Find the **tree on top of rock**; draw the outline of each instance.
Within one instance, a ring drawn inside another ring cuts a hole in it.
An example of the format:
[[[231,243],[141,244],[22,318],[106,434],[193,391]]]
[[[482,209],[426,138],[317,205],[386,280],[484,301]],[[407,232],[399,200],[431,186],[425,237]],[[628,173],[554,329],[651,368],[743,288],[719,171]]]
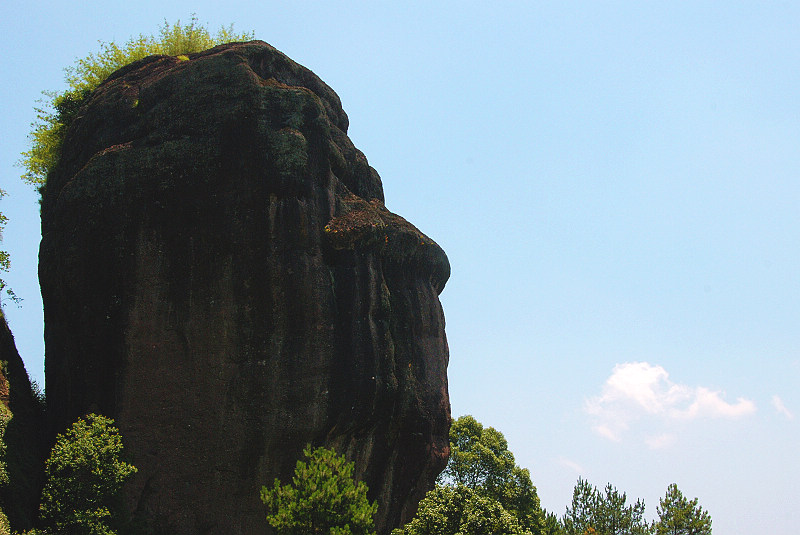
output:
[[[100,51],[77,60],[74,65],[65,69],[68,88],[63,93],[45,91],[42,106],[35,108],[37,116],[29,136],[31,145],[29,151],[23,152],[19,165],[25,169],[22,179],[37,186],[43,186],[50,170],[54,168],[60,156],[61,145],[67,129],[82,105],[94,89],[119,68],[154,54],[169,55],[187,59],[184,55],[205,50],[220,44],[253,39],[253,33],[235,33],[232,25],[220,28],[215,36],[193,16],[189,25],[183,25],[178,20],[173,26],[165,21],[157,37],[140,34],[138,38],[130,38],[122,47],[113,42],[100,42]]]

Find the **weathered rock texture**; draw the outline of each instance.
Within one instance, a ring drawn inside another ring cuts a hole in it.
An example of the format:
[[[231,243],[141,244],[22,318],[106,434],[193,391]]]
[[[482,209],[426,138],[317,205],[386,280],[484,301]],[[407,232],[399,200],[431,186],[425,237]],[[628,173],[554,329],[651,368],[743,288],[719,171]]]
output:
[[[20,532],[32,528],[38,511],[38,506],[42,485],[45,451],[44,436],[42,432],[44,420],[41,405],[31,387],[30,381],[4,316],[0,312],[0,404],[12,414],[2,439],[6,446],[5,461],[8,480],[7,485],[0,485],[0,507],[8,517],[14,530]]]
[[[115,417],[138,473],[125,492],[133,514],[142,521],[182,534],[247,534],[267,531],[258,489],[277,477],[287,480],[305,443],[330,445],[347,454],[379,503],[377,525],[382,533],[408,519],[447,461],[449,410],[446,374],[448,354],[439,295],[450,273],[445,252],[412,225],[385,209],[381,180],[346,135],[348,121],[337,95],[312,73],[263,42],[224,45],[182,60],[175,57],[150,57],[121,69],[96,90],[68,131],[61,161],[43,191],[40,279],[44,299],[48,409],[55,432],[90,410]]]

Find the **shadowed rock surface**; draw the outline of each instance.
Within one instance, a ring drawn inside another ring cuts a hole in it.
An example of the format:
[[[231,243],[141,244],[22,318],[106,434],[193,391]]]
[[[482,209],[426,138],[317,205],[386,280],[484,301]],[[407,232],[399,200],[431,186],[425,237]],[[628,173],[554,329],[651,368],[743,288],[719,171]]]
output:
[[[29,378],[15,344],[14,338],[4,317],[0,312],[0,403],[10,411],[12,416],[6,428],[3,440],[6,445],[5,461],[8,478],[8,485],[0,485],[0,508],[5,512],[14,530],[20,532],[32,528],[38,511],[38,506],[42,485],[45,450],[42,432],[44,421],[41,405],[34,395]]]
[[[286,482],[305,443],[334,447],[347,455],[379,504],[377,525],[381,533],[409,519],[447,460],[450,415],[446,373],[448,351],[439,299],[450,270],[444,251],[415,227],[385,208],[380,177],[346,136],[348,121],[337,95],[317,77],[264,42],[225,45],[182,59],[155,55],[121,69],[95,91],[68,131],[61,160],[43,192],[40,274],[45,316],[47,401],[53,434],[91,410],[116,418],[137,474],[125,492],[133,515],[153,528],[184,534],[264,534],[266,523],[258,489],[278,476]]]

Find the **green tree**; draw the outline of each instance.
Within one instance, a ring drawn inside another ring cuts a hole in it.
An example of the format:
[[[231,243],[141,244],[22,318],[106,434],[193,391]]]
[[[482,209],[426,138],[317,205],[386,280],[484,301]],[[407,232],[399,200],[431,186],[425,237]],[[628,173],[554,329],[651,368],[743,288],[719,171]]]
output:
[[[492,535],[496,534],[511,535],[530,535],[530,531],[524,529],[515,516],[502,507],[499,502],[463,485],[452,486],[438,486],[427,494],[420,503],[416,517],[401,529],[395,529],[391,535]]]
[[[669,485],[665,497],[660,500],[660,504],[657,510],[659,518],[655,525],[657,535],[712,535],[712,521],[708,512],[698,505],[698,499],[687,500],[675,483]]]
[[[441,484],[462,485],[498,502],[503,508],[516,517],[523,528],[539,535],[544,529],[544,516],[536,488],[532,483],[529,471],[516,465],[514,457],[503,434],[491,427],[484,428],[473,416],[465,415],[452,422],[450,432],[451,454],[447,466],[438,479]]]
[[[362,482],[356,483],[353,476],[354,465],[332,450],[324,448],[311,449],[309,444],[303,452],[307,462],[298,459],[291,484],[282,485],[277,478],[272,488],[265,486],[261,488],[261,499],[268,508],[267,521],[279,535],[371,535],[374,531],[374,517],[378,503],[370,503],[367,497],[367,486]]]
[[[55,166],[59,158],[62,141],[68,127],[91,92],[116,70],[139,59],[156,54],[179,56],[205,50],[220,44],[253,39],[253,33],[235,33],[232,26],[221,27],[214,36],[193,15],[189,25],[182,25],[180,21],[173,25],[165,21],[157,37],[141,35],[131,39],[121,46],[113,42],[100,42],[100,51],[77,60],[74,65],[65,69],[67,88],[64,92],[45,92],[41,107],[35,108],[36,118],[29,135],[30,149],[22,154],[20,164],[24,169],[23,180],[35,185],[44,186],[48,174]]]
[[[609,483],[602,492],[580,477],[574,489],[571,505],[567,507],[563,520],[564,532],[568,535],[583,535],[587,533],[595,533],[599,535],[648,535],[653,533],[653,526],[643,519],[645,505],[642,500],[637,500],[634,504],[626,505],[627,498],[625,493],[620,493]]]
[[[565,531],[561,522],[557,515],[551,512],[545,512],[543,535],[565,535]]]
[[[652,526],[644,520],[645,503],[638,498],[632,505],[626,505],[627,498],[625,493],[620,493],[609,483],[600,495],[599,506],[600,506],[596,527],[598,533],[606,533],[610,535],[628,535],[643,535],[652,533]]]
[[[571,505],[566,508],[566,511],[562,522],[566,533],[569,535],[583,535],[594,525],[596,513],[599,509],[598,505],[599,497],[597,489],[582,478],[579,478],[573,490],[573,495]]]
[[[61,535],[115,535],[118,522],[119,492],[126,479],[136,472],[136,467],[121,460],[123,445],[118,429],[113,426],[113,420],[99,415],[91,414],[75,422],[71,428],[58,436],[45,467],[46,482],[42,493],[41,518],[46,532]]]

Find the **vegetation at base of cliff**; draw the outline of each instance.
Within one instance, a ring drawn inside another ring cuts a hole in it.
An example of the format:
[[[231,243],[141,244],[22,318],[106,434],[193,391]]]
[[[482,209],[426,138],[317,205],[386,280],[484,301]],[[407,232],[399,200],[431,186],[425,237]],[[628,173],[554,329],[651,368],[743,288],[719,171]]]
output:
[[[71,428],[59,435],[45,466],[46,483],[42,495],[40,510],[41,529],[30,531],[27,535],[116,535],[123,518],[120,491],[124,482],[136,472],[136,468],[122,460],[123,442],[117,428],[113,426],[113,420],[99,415],[90,414],[73,424]]]
[[[328,534],[333,535],[374,535],[374,516],[377,510],[377,502],[370,503],[367,497],[367,486],[362,482],[356,482],[353,477],[354,464],[347,462],[344,456],[324,447],[312,450],[309,444],[303,452],[307,462],[298,459],[291,484],[283,485],[276,478],[273,487],[262,486],[261,497],[268,510],[267,520],[278,535]]]
[[[193,15],[188,25],[182,25],[180,21],[172,25],[165,21],[157,37],[141,35],[131,39],[121,46],[113,42],[100,42],[100,51],[77,60],[74,65],[65,69],[66,91],[60,92],[45,91],[40,107],[35,108],[36,117],[29,135],[30,149],[23,153],[19,163],[24,169],[23,180],[40,187],[46,183],[47,175],[56,165],[60,156],[61,146],[67,129],[92,91],[116,70],[137,60],[156,54],[177,56],[188,61],[186,54],[202,51],[220,44],[254,39],[253,33],[235,33],[233,26],[221,27],[214,36]]]
[[[437,486],[420,502],[417,514],[413,520],[403,528],[394,530],[391,535],[475,535],[480,534],[531,535],[531,531],[522,528],[518,519],[495,500],[488,498],[477,491],[460,484],[455,486]]]
[[[498,533],[510,535],[711,535],[711,516],[698,503],[698,499],[687,499],[675,484],[670,484],[658,507],[658,519],[652,522],[644,520],[645,504],[641,499],[629,504],[626,495],[608,483],[602,491],[579,477],[570,504],[561,518],[542,509],[528,471],[517,466],[502,434],[491,427],[484,427],[471,416],[464,416],[453,422],[451,434],[451,457],[435,488],[420,502],[417,514],[405,527],[393,530],[392,535],[488,535]],[[115,535],[126,527],[119,493],[125,481],[136,472],[136,468],[122,460],[122,438],[110,419],[90,413],[59,436],[46,465],[46,484],[42,494],[40,527],[24,535]],[[262,486],[261,497],[267,509],[267,521],[278,535],[304,535],[314,533],[330,535],[374,535],[374,518],[378,503],[368,501],[366,484],[354,480],[354,465],[331,449],[309,447],[303,450],[305,461],[298,459],[291,483],[284,485],[276,478],[272,487]],[[0,403],[0,462],[3,448],[3,431],[9,418],[3,418],[5,406]],[[0,510],[0,535],[9,534],[8,522]],[[0,463],[0,486],[7,479]]]
[[[10,410],[6,407],[4,403],[0,402],[0,488],[4,487],[8,484],[9,480],[8,474],[6,468],[6,457],[5,432],[8,424],[12,416]],[[8,535],[10,532],[10,527],[8,519],[5,513],[5,504],[0,502],[0,535]]]
[[[539,535],[544,533],[545,514],[541,507],[536,488],[532,483],[529,471],[516,465],[514,457],[503,434],[491,427],[485,427],[471,416],[467,415],[453,421],[450,431],[451,454],[447,466],[438,479],[437,485],[420,504],[417,515],[408,525],[394,531],[392,535],[439,535],[505,533],[523,535]]]
[[[458,486],[464,486],[491,500],[495,501],[518,520],[522,528],[533,533],[541,533],[543,526],[544,518],[536,488],[532,483],[529,471],[516,465],[513,453],[509,451],[507,442],[503,434],[491,427],[485,427],[470,415],[461,417],[452,423],[450,431],[451,454],[447,466],[438,479],[440,483]]]
[[[451,457],[436,486],[420,503],[416,517],[402,528],[393,530],[392,535],[487,535],[497,533],[526,535],[711,535],[711,517],[698,503],[697,498],[687,500],[675,484],[670,485],[658,508],[658,520],[649,523],[643,518],[645,505],[642,499],[628,505],[626,495],[609,484],[601,491],[580,477],[574,489],[572,501],[561,518],[542,509],[528,471],[517,467],[503,435],[491,427],[485,428],[471,416],[462,416],[451,425]]]

